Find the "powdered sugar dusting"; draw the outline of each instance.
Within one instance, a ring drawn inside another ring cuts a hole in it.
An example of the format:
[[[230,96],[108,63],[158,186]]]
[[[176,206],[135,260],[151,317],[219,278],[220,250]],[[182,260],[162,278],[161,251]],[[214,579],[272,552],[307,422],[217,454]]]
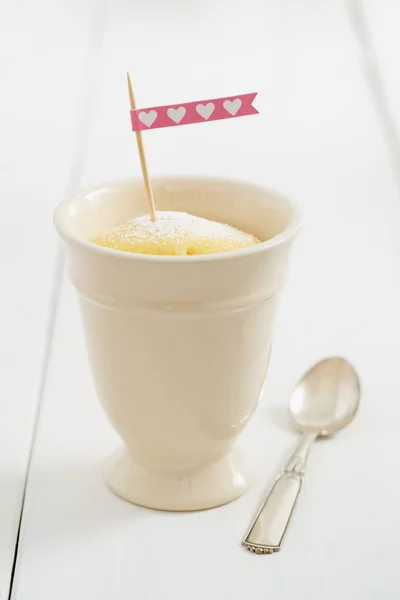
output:
[[[141,215],[122,225],[111,229],[98,236],[94,242],[101,245],[121,250],[150,254],[171,255],[187,255],[220,252],[241,248],[259,243],[259,240],[252,235],[225,224],[209,220],[186,213],[173,211],[157,211],[157,221],[152,222],[149,215]]]

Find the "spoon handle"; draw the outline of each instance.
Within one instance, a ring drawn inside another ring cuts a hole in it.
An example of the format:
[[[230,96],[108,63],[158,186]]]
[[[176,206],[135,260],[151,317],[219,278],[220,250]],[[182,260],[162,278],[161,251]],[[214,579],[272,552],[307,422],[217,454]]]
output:
[[[269,554],[279,551],[298,497],[303,481],[306,461],[310,446],[316,438],[316,434],[305,434],[301,439],[300,443],[281,474],[276,479],[268,495],[264,501],[242,544],[248,551],[260,554]]]

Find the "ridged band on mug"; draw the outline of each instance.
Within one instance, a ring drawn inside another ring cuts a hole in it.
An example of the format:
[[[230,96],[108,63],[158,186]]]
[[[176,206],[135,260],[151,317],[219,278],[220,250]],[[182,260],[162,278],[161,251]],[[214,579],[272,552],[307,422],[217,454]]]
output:
[[[93,290],[89,293],[71,279],[71,280],[79,295],[89,301],[111,310],[136,311],[166,313],[177,315],[184,317],[203,316],[212,314],[231,313],[250,310],[271,300],[280,292],[284,285],[284,281],[270,288],[262,293],[253,294],[229,300],[194,302],[163,302],[151,300],[140,300],[132,298],[110,296],[99,291]]]

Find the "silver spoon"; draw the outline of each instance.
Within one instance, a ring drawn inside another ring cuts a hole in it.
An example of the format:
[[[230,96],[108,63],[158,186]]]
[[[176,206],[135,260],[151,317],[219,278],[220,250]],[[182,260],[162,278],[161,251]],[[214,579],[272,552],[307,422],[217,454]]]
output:
[[[323,437],[334,433],[348,425],[354,418],[360,402],[360,383],[357,374],[351,365],[344,358],[330,358],[317,363],[304,375],[295,388],[290,399],[290,412],[297,426],[303,434],[300,443],[281,474],[277,478],[242,543],[247,550],[260,554],[269,554],[279,551],[298,497],[303,481],[307,456],[311,445],[318,436]]]

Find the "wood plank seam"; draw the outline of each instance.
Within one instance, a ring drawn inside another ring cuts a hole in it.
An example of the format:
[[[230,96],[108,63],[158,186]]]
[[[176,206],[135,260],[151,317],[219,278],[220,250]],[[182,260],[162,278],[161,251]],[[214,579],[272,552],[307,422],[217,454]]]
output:
[[[38,392],[37,397],[37,404],[30,443],[23,490],[21,500],[20,515],[17,532],[12,568],[10,576],[9,594],[8,598],[11,599],[16,568],[24,507],[27,487],[36,436],[40,419],[40,410],[46,381],[47,367],[51,351],[53,337],[61,293],[64,271],[65,259],[60,244],[57,249],[57,254],[53,278],[53,283],[49,303],[49,309],[48,324],[44,343],[42,367],[40,375]]]
[[[86,155],[91,122],[91,114],[95,97],[95,84],[99,71],[102,42],[106,31],[108,0],[104,0],[98,6],[95,2],[90,23],[92,24],[89,36],[90,42],[87,47],[87,54],[84,60],[82,91],[78,103],[78,109],[75,138],[76,146],[71,161],[70,171],[65,196],[69,197],[80,188]],[[20,542],[23,531],[23,521],[26,496],[36,439],[40,422],[42,404],[47,380],[48,369],[63,284],[65,277],[65,255],[60,243],[58,244],[49,305],[45,340],[43,350],[43,356],[38,388],[36,408],[30,443],[20,508],[20,516],[16,538],[12,568],[10,576],[8,600],[14,597],[14,585],[18,569],[18,555]]]
[[[359,44],[363,61],[362,70],[364,74],[366,85],[370,92],[372,100],[375,106],[378,121],[381,128],[384,140],[392,166],[399,195],[400,195],[400,138],[396,126],[396,122],[391,110],[379,68],[377,53],[375,51],[372,36],[369,30],[363,6],[361,0],[353,0],[348,4],[349,20],[355,38]]]

